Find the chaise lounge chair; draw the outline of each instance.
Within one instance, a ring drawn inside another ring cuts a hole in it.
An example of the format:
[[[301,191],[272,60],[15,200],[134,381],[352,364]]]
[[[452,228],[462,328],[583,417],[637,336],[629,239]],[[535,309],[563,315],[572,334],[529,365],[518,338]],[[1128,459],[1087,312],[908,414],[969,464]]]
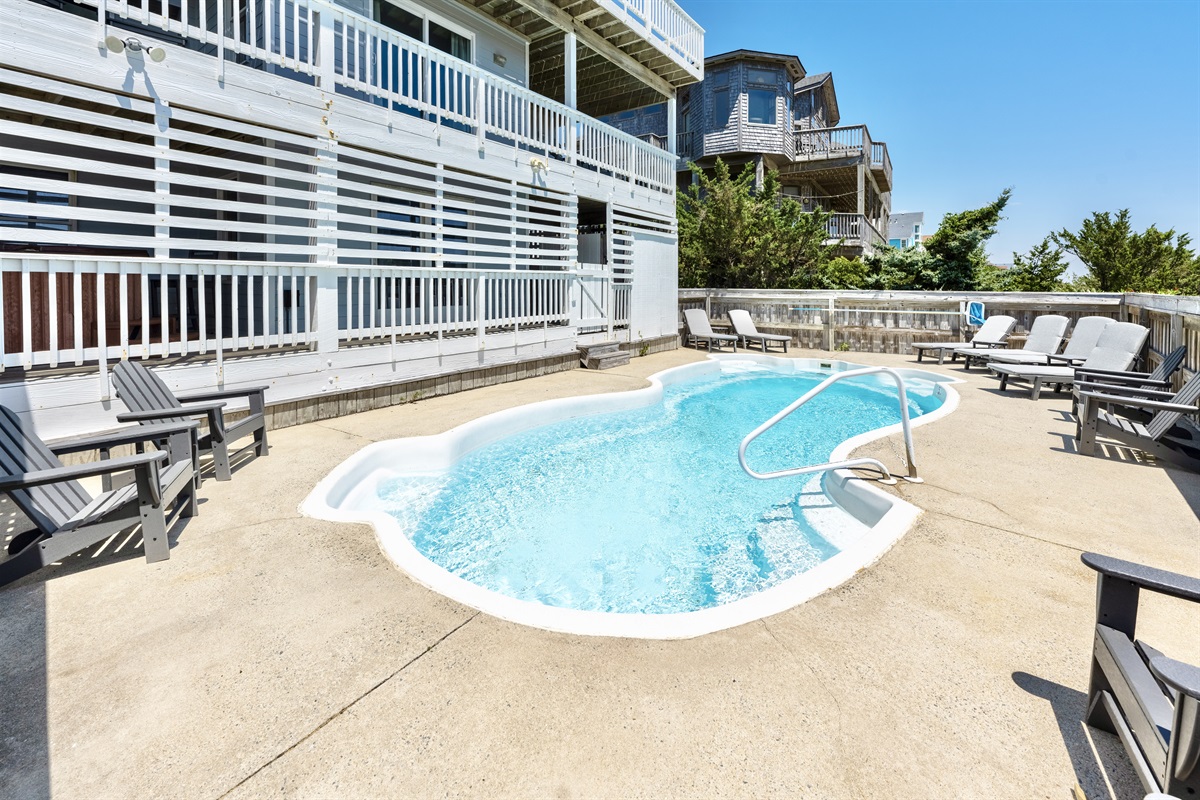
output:
[[[922,361],[925,350],[938,351],[938,363],[942,365],[946,352],[952,352],[952,361],[957,359],[956,349],[967,347],[974,348],[997,348],[1004,344],[1016,322],[1014,317],[1002,315],[996,315],[986,319],[983,324],[969,342],[935,342],[913,343],[910,347],[917,352],[918,362]]]
[[[1098,435],[1113,439],[1163,460],[1200,472],[1200,428],[1185,417],[1200,412],[1196,404],[1200,397],[1200,372],[1190,378],[1177,393],[1171,394],[1142,388],[1124,390],[1139,397],[1107,391],[1079,391],[1079,453],[1093,456]],[[1102,405],[1154,411],[1154,416],[1146,424],[1103,410]]]
[[[1099,370],[1117,372],[1128,370],[1141,350],[1149,333],[1149,329],[1134,323],[1119,323],[1115,322],[1105,327],[1097,342],[1097,346],[1079,367],[1054,365],[1008,365],[996,363],[989,364],[989,368],[1001,378],[1000,390],[1006,390],[1010,381],[1031,382],[1031,399],[1039,400],[1042,384],[1054,384],[1057,391],[1074,383],[1077,369],[1085,372]]]
[[[723,343],[731,344],[735,353],[738,337],[734,335],[718,334],[713,331],[707,315],[702,309],[686,309],[684,313],[689,343],[699,348],[700,342],[705,342],[710,352],[715,342],[719,349]]]
[[[1007,354],[1040,360],[1030,362],[1018,358],[1018,363],[1049,363],[1048,356],[1057,353],[1070,321],[1066,316],[1047,314],[1038,316],[1034,319],[1023,347],[1019,350],[1011,350],[968,347],[956,348],[955,355],[964,355],[964,369],[969,370],[974,362],[986,362],[999,355]]]
[[[1082,562],[1098,573],[1096,624],[1088,694],[1087,724],[1118,735],[1147,793],[1163,793],[1177,798],[1193,797],[1200,793],[1200,675],[1200,668],[1171,659],[1135,637],[1140,591],[1144,589],[1186,601],[1200,602],[1200,579],[1189,577],[1093,553],[1083,553]]]
[[[231,461],[253,448],[258,456],[266,456],[268,452],[266,429],[264,387],[199,392],[177,397],[158,376],[137,362],[123,360],[114,367],[113,374],[118,396],[131,411],[117,415],[118,421],[179,421],[192,417],[206,417],[209,430],[198,438],[199,453],[211,454],[217,481],[231,480]],[[249,416],[227,425],[223,415],[224,400],[245,397],[249,404]],[[252,434],[255,441],[231,453],[229,445]]]
[[[196,513],[195,470],[192,447],[197,423],[191,420],[134,427],[97,437],[75,439],[49,448],[13,411],[0,405],[0,491],[7,493],[36,529],[16,536],[8,545],[9,558],[0,562],[0,587],[140,523],[147,563],[169,559],[166,510],[171,503],[179,516],[190,517]],[[164,449],[66,467],[57,455],[131,444],[143,445],[148,441],[164,443]],[[78,478],[134,472],[134,482],[92,498],[79,482]]]
[[[767,352],[769,342],[782,344],[785,354],[791,340],[790,336],[760,333],[748,312],[744,310],[729,310],[729,317],[735,333],[742,341],[747,350],[752,340],[761,342],[762,352]]]

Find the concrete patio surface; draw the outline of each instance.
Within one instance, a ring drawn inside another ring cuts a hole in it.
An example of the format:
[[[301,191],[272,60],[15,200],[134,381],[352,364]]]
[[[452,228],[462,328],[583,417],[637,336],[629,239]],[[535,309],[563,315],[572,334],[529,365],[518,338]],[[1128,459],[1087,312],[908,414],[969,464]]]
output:
[[[371,441],[442,431],[491,411],[554,397],[639,388],[647,375],[705,355],[678,349],[605,372],[570,371],[271,432],[271,454],[242,466],[231,483],[204,482],[200,515],[174,530],[171,560],[148,566],[135,540],[100,558],[77,557],[0,590],[0,798],[512,797],[521,798],[1070,798],[1077,783],[1089,798],[1142,796],[1115,738],[1082,726],[1094,609],[1094,575],[1078,558],[1089,549],[1200,576],[1200,477],[1108,448],[1101,458],[1075,454],[1067,398],[996,392],[997,381],[976,370],[957,388],[963,401],[956,413],[914,432],[924,483],[895,489],[926,513],[884,558],[837,589],[769,619],[687,641],[641,641],[562,635],[504,622],[418,586],[383,557],[370,528],[302,518],[296,506],[331,468]],[[1200,664],[1200,607],[1151,596],[1144,600],[1139,632],[1169,655]],[[903,445],[893,436],[858,451],[900,465]],[[838,353],[857,363],[915,366],[910,357]],[[929,370],[964,375],[950,364]]]

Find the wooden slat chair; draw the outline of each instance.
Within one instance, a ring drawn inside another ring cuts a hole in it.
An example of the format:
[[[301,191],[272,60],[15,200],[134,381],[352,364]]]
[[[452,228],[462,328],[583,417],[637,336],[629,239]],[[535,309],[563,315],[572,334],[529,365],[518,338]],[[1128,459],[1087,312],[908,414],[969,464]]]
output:
[[[1135,638],[1140,591],[1144,589],[1192,602],[1200,602],[1200,580],[1093,553],[1083,553],[1082,562],[1097,572],[1097,610],[1086,723],[1118,735],[1146,791],[1182,798],[1200,795],[1200,668],[1168,658],[1159,651]]]
[[[117,420],[145,422],[165,420],[176,421],[194,417],[207,418],[208,430],[198,438],[198,452],[211,454],[217,481],[231,480],[231,461],[254,448],[257,456],[266,456],[268,452],[265,410],[264,387],[199,392],[176,396],[158,376],[137,362],[123,360],[114,367],[113,374],[118,396],[131,411],[117,415]],[[226,424],[223,411],[227,398],[247,398],[250,415],[231,424]],[[231,453],[230,445],[248,436],[253,436],[255,441]]]
[[[1163,460],[1200,472],[1200,428],[1186,419],[1186,415],[1200,412],[1196,402],[1200,399],[1200,372],[1190,378],[1178,392],[1173,394],[1145,389],[1124,389],[1137,396],[1128,396],[1108,391],[1110,387],[1105,387],[1105,391],[1081,391],[1079,453],[1094,456],[1097,436],[1114,439]],[[1142,423],[1105,410],[1102,406],[1127,407],[1155,412],[1148,423]]]
[[[6,493],[36,528],[14,537],[8,546],[8,557],[0,563],[0,587],[140,523],[148,563],[168,559],[167,509],[172,503],[179,516],[190,517],[196,513],[195,470],[192,447],[198,424],[192,420],[131,428],[98,437],[75,439],[61,446],[49,447],[11,410],[0,405],[0,490]],[[149,442],[163,445],[163,449],[73,466],[64,466],[58,454]],[[132,483],[93,498],[77,479],[131,471],[135,474]]]

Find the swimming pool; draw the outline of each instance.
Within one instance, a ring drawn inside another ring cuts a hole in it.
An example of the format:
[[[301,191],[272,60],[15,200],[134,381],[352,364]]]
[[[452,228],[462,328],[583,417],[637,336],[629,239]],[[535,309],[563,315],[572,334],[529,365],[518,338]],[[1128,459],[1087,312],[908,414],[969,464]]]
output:
[[[914,519],[917,510],[844,474],[755,481],[738,466],[737,446],[747,433],[830,374],[856,365],[762,356],[721,357],[658,374],[648,390],[540,403],[491,415],[441,435],[377,443],[356,454],[318,486],[301,510],[317,517],[372,522],[389,557],[420,581],[452,597],[502,617],[557,630],[648,637],[690,636],[775,613],[838,583],[885,551]],[[837,383],[752,445],[749,458],[759,472],[823,462],[895,425],[900,420],[895,388],[874,375]],[[916,425],[949,411],[957,397],[941,375],[905,369],[910,413]]]

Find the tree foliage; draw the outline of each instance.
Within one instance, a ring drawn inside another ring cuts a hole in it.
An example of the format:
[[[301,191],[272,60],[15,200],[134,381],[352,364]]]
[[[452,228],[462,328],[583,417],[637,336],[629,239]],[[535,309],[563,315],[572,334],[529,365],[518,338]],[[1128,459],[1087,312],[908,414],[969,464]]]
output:
[[[1075,233],[1065,229],[1052,233],[1025,253],[1013,253],[1013,267],[1004,270],[989,265],[985,247],[996,231],[1012,192],[1007,188],[985,207],[945,214],[936,232],[922,246],[902,249],[884,246],[860,259],[833,256],[836,245],[825,245],[828,213],[805,213],[797,202],[781,194],[778,174],[768,171],[759,192],[754,191],[754,168],[749,164],[736,178],[725,163],[718,159],[711,178],[693,165],[696,181],[678,198],[680,285],[684,287],[973,291],[1087,291],[1176,293],[1200,295],[1200,263],[1187,234],[1159,230],[1153,225],[1141,233],[1132,229],[1128,211],[1094,213]],[[1064,280],[1068,265],[1064,254],[1072,254],[1085,264],[1088,273]]]
[[[1200,260],[1189,246],[1190,240],[1187,234],[1176,235],[1175,230],[1160,231],[1153,225],[1141,233],[1134,231],[1130,222],[1128,209],[1122,209],[1114,216],[1108,212],[1095,212],[1090,219],[1085,219],[1079,231],[1073,232],[1064,229],[1050,235],[1057,246],[1080,259],[1089,271],[1081,285],[1090,290],[1108,292],[1144,292],[1200,294]]]
[[[718,160],[710,178],[693,165],[696,180],[678,200],[680,279],[681,287],[740,288],[818,288],[835,246],[825,244],[828,213],[805,213],[800,204],[782,194],[778,176],[773,170],[766,173],[761,189],[754,192],[755,169],[750,164],[734,178],[725,162]]]
[[[969,291],[978,288],[979,277],[987,268],[986,243],[996,232],[1001,214],[1011,195],[1011,189],[1005,189],[996,200],[981,208],[946,214],[937,230],[924,244],[924,248],[914,247],[902,249],[883,247],[863,259],[867,273],[862,288],[885,290],[926,290]]]
[[[1063,257],[1063,251],[1047,236],[1043,241],[1025,254],[1013,253],[1013,266],[1006,270],[986,265],[977,275],[977,289],[985,291],[1009,291],[1038,292],[1071,291],[1070,285],[1063,282],[1062,277],[1069,265]]]

